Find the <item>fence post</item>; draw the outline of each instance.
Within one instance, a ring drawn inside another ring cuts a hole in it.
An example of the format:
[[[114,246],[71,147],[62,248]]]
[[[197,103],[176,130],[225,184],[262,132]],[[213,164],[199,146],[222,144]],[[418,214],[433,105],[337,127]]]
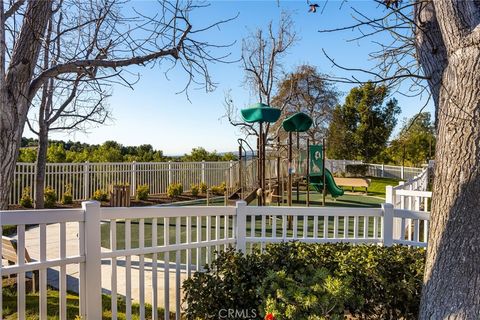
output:
[[[393,186],[388,185],[387,187],[386,185],[386,203],[394,204],[393,193]]]
[[[246,213],[245,211],[247,203],[244,201],[237,201],[236,204],[236,250],[241,252],[246,253]]]
[[[88,200],[89,198],[89,163],[87,160],[84,164],[84,174],[83,172],[84,178],[84,200]]]
[[[168,161],[168,185],[171,185],[172,183],[172,172],[171,161]]]
[[[401,178],[403,181],[404,177],[404,167],[402,164],[401,169]]]
[[[381,169],[381,177],[384,177],[384,165],[382,162]]]
[[[394,212],[394,208],[392,204],[388,203],[384,203],[383,205],[382,203],[383,221],[382,227],[383,241],[383,245],[386,246],[392,246],[393,244],[393,228]]]
[[[131,187],[132,185],[131,191],[133,196],[136,196],[136,161],[133,161],[131,167]]]
[[[87,201],[82,203],[82,208],[85,214],[85,237],[85,286],[86,290],[85,295],[85,301],[86,319],[101,319],[102,315],[101,278],[101,245],[100,222],[100,203],[96,201]]]
[[[229,187],[232,188],[233,186],[233,162],[231,159],[229,162]]]
[[[205,160],[202,160],[201,167],[201,182],[204,183],[205,183]]]

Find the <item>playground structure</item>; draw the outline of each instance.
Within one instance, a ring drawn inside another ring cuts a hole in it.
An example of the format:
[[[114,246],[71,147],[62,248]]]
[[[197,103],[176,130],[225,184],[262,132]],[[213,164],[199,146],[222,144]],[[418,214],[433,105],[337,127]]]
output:
[[[296,113],[283,120],[281,127],[288,136],[287,143],[283,142],[280,136],[280,127],[277,133],[276,141],[268,141],[264,127],[264,123],[275,123],[280,116],[280,110],[260,103],[241,111],[243,119],[248,123],[259,123],[259,136],[257,140],[257,148],[256,153],[246,140],[239,139],[238,184],[228,191],[228,202],[232,203],[243,198],[248,204],[256,199],[259,206],[275,203],[279,205],[285,202],[285,192],[287,203],[290,207],[293,202],[293,189],[296,188],[296,200],[298,204],[300,197],[300,186],[306,190],[306,205],[309,206],[310,188],[323,194],[321,203],[325,204],[325,197],[327,192],[336,197],[343,195],[343,189],[337,186],[331,172],[325,168],[325,153],[324,142],[320,145],[311,145],[308,137],[302,148],[300,141],[300,134],[309,130],[313,122],[309,116],[301,112]],[[293,134],[296,134],[296,149],[293,145]]]

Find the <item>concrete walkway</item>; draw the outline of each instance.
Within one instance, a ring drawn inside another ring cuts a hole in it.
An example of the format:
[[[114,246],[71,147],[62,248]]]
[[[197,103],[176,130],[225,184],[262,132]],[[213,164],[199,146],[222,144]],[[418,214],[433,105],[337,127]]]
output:
[[[60,224],[47,225],[47,260],[60,258]],[[66,223],[66,256],[79,256],[78,223]],[[40,231],[39,227],[32,227],[26,231],[25,236],[26,247],[31,257],[38,261],[40,257]],[[138,302],[140,297],[140,287],[139,256],[131,256],[131,297],[134,302]],[[117,259],[116,277],[117,287],[117,294],[125,299],[127,278],[126,277],[125,257],[121,257]],[[153,291],[152,278],[152,260],[145,257],[144,277],[143,281],[145,290],[144,295],[146,303],[152,304]],[[111,259],[106,259],[102,261],[102,268],[101,273],[103,294],[111,294],[112,272]],[[66,269],[67,277],[67,290],[77,293],[79,292],[79,265],[68,265]],[[164,286],[165,274],[162,261],[158,261],[157,276],[157,291],[158,297],[157,302],[159,307],[164,307]],[[176,279],[176,274],[175,265],[171,263],[169,275],[169,299],[170,311],[175,311],[176,301],[177,300],[175,287]],[[47,284],[55,288],[59,288],[59,268],[49,268],[47,275]],[[180,273],[181,282],[186,279],[186,273],[184,269]],[[110,250],[102,247],[102,251],[108,251]],[[171,258],[174,259],[175,255],[171,253]]]

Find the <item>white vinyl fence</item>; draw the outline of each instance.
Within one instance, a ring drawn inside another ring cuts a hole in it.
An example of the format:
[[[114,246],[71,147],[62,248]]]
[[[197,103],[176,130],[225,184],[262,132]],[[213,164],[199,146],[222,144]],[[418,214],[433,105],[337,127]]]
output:
[[[428,213],[430,210],[430,206],[432,195],[432,191],[427,191],[429,179],[429,168],[425,168],[419,174],[405,182],[401,182],[396,186],[386,186],[386,202],[392,204],[397,209],[402,210]],[[420,226],[410,219],[403,218],[394,220],[394,237],[401,239],[412,240],[417,231]],[[428,231],[426,223],[423,227],[427,231]],[[426,238],[428,232],[423,233]]]
[[[132,312],[132,301],[138,302],[139,319],[180,319],[182,310],[182,282],[215,258],[215,251],[231,246],[246,253],[254,246],[264,248],[267,243],[295,240],[306,242],[341,242],[382,244],[387,246],[397,243],[415,246],[427,246],[425,233],[428,229],[428,213],[394,208],[392,204],[385,204],[380,208],[352,208],[258,207],[246,206],[245,202],[238,202],[236,207],[148,207],[126,208],[100,208],[99,202],[83,202],[81,209],[56,210],[0,211],[0,229],[8,224],[17,226],[17,246],[18,260],[12,265],[6,265],[4,260],[0,269],[0,276],[17,275],[17,285],[16,291],[18,319],[24,319],[26,311],[26,294],[25,279],[38,269],[40,275],[39,292],[39,319],[47,319],[47,285],[59,289],[58,319],[67,319],[67,290],[78,291],[80,300],[79,315],[84,319],[100,319],[102,310],[101,292],[111,294],[112,318],[115,319],[120,308],[117,301],[124,301],[126,306],[121,308],[130,320]],[[411,239],[395,238],[393,234],[393,223],[396,218],[414,220],[415,226]],[[293,229],[287,229],[287,216],[293,216]],[[25,262],[25,249],[36,262]],[[158,314],[156,307],[164,307],[164,314]],[[153,313],[147,312],[146,303],[153,307]],[[0,287],[0,295],[5,291]]]
[[[419,174],[425,169],[421,168],[409,167],[399,166],[395,166],[379,164],[369,164],[369,169],[368,174],[369,176],[387,178],[400,179],[404,180],[408,180],[413,178]]]
[[[45,186],[50,186],[55,190],[60,200],[67,186],[71,186],[73,200],[85,200],[90,199],[94,192],[99,189],[107,192],[113,184],[130,184],[132,195],[135,195],[135,190],[138,185],[148,184],[150,188],[150,193],[155,194],[165,193],[168,186],[172,183],[181,183],[185,190],[189,190],[191,184],[205,183],[209,186],[218,185],[223,182],[232,183],[236,179],[237,172],[234,168],[235,162],[151,162],[139,163],[135,162],[109,163],[47,163],[46,172]],[[26,187],[30,188],[30,194],[33,198],[35,185],[35,163],[17,163],[10,198],[10,204],[18,204],[23,191]]]
[[[257,188],[257,167],[256,160],[251,159],[246,162],[242,162],[242,173],[239,172],[240,165],[238,161],[220,162],[154,162],[137,163],[135,162],[107,163],[48,163],[46,167],[46,175],[45,186],[50,186],[55,190],[60,200],[67,186],[71,187],[73,200],[89,200],[97,189],[107,191],[115,184],[130,184],[132,197],[135,193],[138,185],[149,184],[151,194],[163,194],[171,183],[181,183],[186,191],[193,184],[204,182],[209,186],[218,185],[225,181],[229,188],[239,187],[239,176],[242,176],[242,184],[246,190]],[[31,163],[18,163],[15,170],[13,183],[10,195],[10,204],[18,204],[24,189],[29,187],[31,198],[34,194],[35,164]],[[422,172],[423,168],[416,168],[373,164],[369,164],[368,176],[402,179],[411,179]],[[363,161],[327,159],[325,166],[333,173],[345,172],[347,164],[362,164]],[[266,164],[266,179],[277,178],[277,164],[275,159],[269,159]],[[287,159],[281,159],[280,171],[281,177],[287,177],[288,163]]]

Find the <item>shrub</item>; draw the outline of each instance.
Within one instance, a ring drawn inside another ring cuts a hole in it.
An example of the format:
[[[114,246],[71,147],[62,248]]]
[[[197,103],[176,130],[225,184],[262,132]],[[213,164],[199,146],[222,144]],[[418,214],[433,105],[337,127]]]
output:
[[[62,204],[67,205],[72,204],[73,202],[72,190],[72,186],[71,184],[67,184],[65,188],[65,190],[62,196]]]
[[[105,191],[101,189],[97,189],[94,193],[92,197],[93,200],[100,201],[107,201],[108,199],[108,193]]]
[[[216,195],[224,195],[225,193],[226,188],[226,184],[227,183],[223,182],[221,184],[217,186],[213,186],[210,188],[213,194]]]
[[[20,199],[19,204],[23,207],[28,208],[32,208],[33,206],[33,201],[30,195],[31,191],[32,190],[28,187],[25,187],[22,192],[22,195]]]
[[[207,191],[208,187],[206,183],[205,182],[201,182],[199,185],[200,193],[205,194]]]
[[[141,200],[145,201],[148,200],[149,193],[150,193],[148,184],[144,184],[137,187],[136,192],[136,196],[137,200]]]
[[[186,312],[186,319],[217,319],[221,309],[228,309],[255,310],[257,315],[259,314],[258,308],[261,302],[258,292],[261,282],[267,271],[267,265],[263,257],[256,252],[246,255],[236,252],[230,247],[227,251],[220,252],[216,259],[209,265],[205,265],[205,272],[197,272],[191,278],[184,281],[183,286],[185,294],[184,298],[187,303]]]
[[[57,195],[54,189],[49,186],[47,186],[44,190],[44,207],[47,208],[54,208],[56,202],[58,198],[57,199]]]
[[[382,247],[374,245],[326,244],[308,244],[297,242],[268,244],[262,255],[256,251],[246,256],[231,249],[219,254],[212,264],[205,267],[205,273],[196,273],[191,279],[184,281],[185,300],[187,304],[186,314],[188,318],[207,318],[206,315],[217,315],[221,309],[242,309],[255,310],[257,315],[262,313],[261,310],[271,311],[270,307],[280,308],[281,300],[272,300],[274,296],[270,291],[270,301],[266,288],[276,285],[283,288],[287,282],[294,289],[291,293],[283,290],[282,294],[287,304],[293,304],[296,296],[307,295],[315,299],[322,297],[332,302],[336,313],[325,317],[333,320],[335,314],[341,314],[341,307],[362,319],[415,319],[418,312],[423,276],[425,249],[409,248],[404,246]],[[334,295],[322,286],[316,289],[311,280],[315,277],[320,282],[344,292],[340,295]],[[308,310],[304,313],[312,316],[308,319],[320,319],[325,313],[318,313],[315,318]],[[277,318],[282,319],[307,318],[296,315],[291,318]],[[324,274],[315,274],[319,269]]]
[[[330,275],[328,270],[324,268],[315,269],[309,267],[307,273],[296,272],[292,274],[287,274],[285,270],[275,271],[268,271],[260,289],[260,295],[263,300],[261,307],[262,314],[273,314],[276,320],[297,319],[326,319],[339,320],[344,318],[345,303],[351,299],[353,294],[349,287],[350,282],[349,278],[343,279]]]
[[[347,164],[345,169],[347,174],[348,174],[351,176],[358,177],[362,177],[366,176],[368,171],[369,165],[367,164],[349,164],[348,166]]]
[[[183,192],[183,185],[180,183],[173,183],[169,185],[167,189],[167,196],[171,198],[174,198],[180,196]]]
[[[198,196],[200,187],[198,186],[200,185],[192,184],[190,187],[190,189],[192,196]]]

